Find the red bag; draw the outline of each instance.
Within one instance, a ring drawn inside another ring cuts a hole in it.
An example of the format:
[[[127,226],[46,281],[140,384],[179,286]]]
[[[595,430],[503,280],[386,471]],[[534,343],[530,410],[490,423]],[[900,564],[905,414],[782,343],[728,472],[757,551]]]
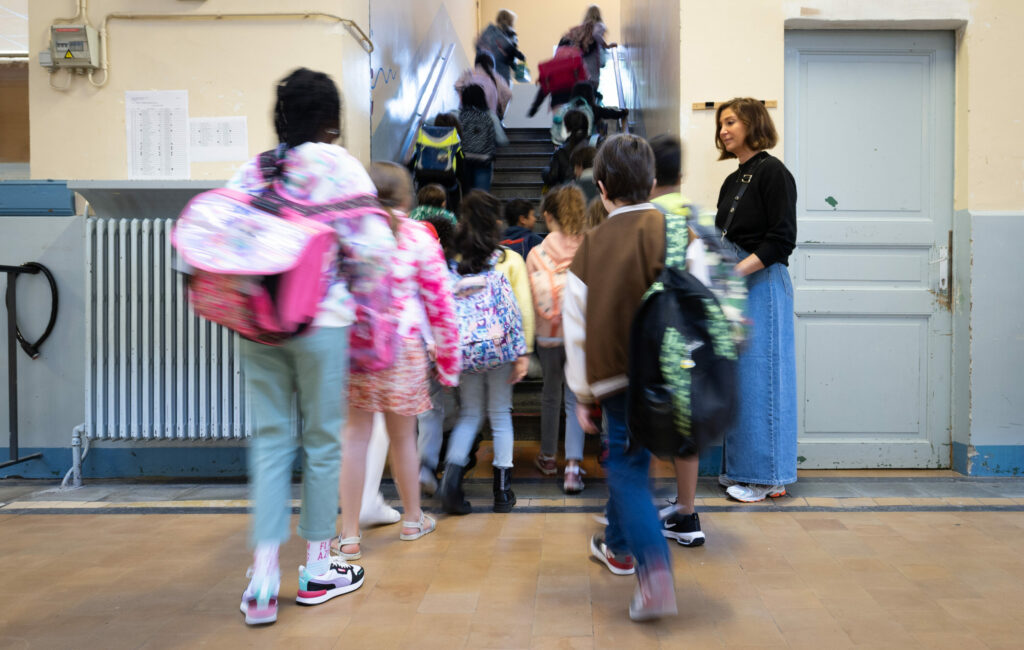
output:
[[[583,63],[581,51],[577,47],[563,46],[557,49],[554,57],[538,64],[538,84],[543,92],[549,94],[570,91],[577,82],[588,80],[588,75]]]

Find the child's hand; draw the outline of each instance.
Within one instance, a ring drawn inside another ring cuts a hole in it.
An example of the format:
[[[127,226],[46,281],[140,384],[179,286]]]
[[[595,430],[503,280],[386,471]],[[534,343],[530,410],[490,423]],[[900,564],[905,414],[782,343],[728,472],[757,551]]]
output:
[[[436,345],[433,343],[428,343],[426,346],[426,351],[430,360],[435,363],[437,359],[436,350]]]
[[[591,418],[591,407],[590,405],[577,402],[575,409],[576,416],[579,423],[584,432],[590,434],[594,434],[598,433],[598,429]]]
[[[513,368],[509,380],[509,384],[515,384],[522,380],[526,375],[529,365],[529,356],[519,356],[513,364]]]

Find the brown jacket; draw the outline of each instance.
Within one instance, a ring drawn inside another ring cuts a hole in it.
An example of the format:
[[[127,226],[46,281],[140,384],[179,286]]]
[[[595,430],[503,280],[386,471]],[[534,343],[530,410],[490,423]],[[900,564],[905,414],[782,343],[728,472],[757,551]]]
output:
[[[628,345],[632,320],[644,294],[663,269],[665,249],[665,228],[663,215],[650,203],[616,209],[598,228],[586,233],[569,270],[564,291],[563,324],[567,361],[565,378],[579,401],[586,403],[621,392],[627,387]]]

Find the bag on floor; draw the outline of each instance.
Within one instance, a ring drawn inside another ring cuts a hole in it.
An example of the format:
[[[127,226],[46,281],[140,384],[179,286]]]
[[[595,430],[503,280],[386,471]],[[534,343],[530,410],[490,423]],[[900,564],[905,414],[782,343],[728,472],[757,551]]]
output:
[[[627,417],[632,439],[661,458],[691,455],[718,441],[731,423],[737,407],[737,345],[730,333],[729,322],[713,292],[686,270],[687,223],[684,215],[665,214],[666,232],[666,257],[663,271],[647,291],[633,319],[629,343]]]
[[[462,371],[470,373],[484,372],[514,361],[526,352],[521,313],[508,278],[493,265],[497,260],[497,254],[487,269],[480,273],[463,275],[457,273],[457,262],[452,262],[453,286],[462,360]]]
[[[413,174],[418,184],[439,183],[447,188],[457,181],[457,160],[461,150],[461,142],[457,131],[454,127],[436,126],[422,126],[419,130],[415,144]]]

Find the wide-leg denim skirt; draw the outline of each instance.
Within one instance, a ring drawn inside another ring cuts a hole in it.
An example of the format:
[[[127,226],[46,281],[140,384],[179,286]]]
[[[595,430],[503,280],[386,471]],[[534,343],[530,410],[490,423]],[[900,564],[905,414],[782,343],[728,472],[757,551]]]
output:
[[[796,376],[793,287],[788,268],[779,262],[746,277],[749,291],[747,314],[752,323],[748,333],[748,340],[739,358],[739,411],[732,427],[725,436],[724,474],[736,482],[770,485],[785,485],[796,481],[797,449]]]

